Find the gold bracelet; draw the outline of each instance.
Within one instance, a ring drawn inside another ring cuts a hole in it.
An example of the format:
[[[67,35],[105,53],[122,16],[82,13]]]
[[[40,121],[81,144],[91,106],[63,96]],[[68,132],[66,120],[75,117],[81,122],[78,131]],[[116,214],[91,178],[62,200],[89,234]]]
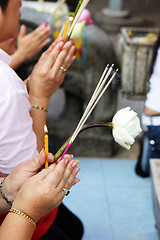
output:
[[[40,107],[39,105],[31,105],[32,108],[36,108],[40,110],[45,110],[43,111],[48,112],[48,109],[44,107]]]
[[[34,230],[36,228],[36,224],[33,218],[32,218],[25,213],[21,211],[14,208],[10,208],[12,209],[8,209],[10,210],[8,211],[19,215],[27,219],[28,221],[29,219],[29,222],[33,224]]]

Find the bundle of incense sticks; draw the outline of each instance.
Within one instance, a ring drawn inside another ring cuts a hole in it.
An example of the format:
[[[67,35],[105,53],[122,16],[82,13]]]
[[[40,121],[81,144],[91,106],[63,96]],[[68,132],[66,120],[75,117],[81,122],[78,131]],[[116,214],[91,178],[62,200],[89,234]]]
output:
[[[114,67],[113,63],[110,68],[108,64],[104,71],[101,77],[93,94],[82,116],[74,132],[71,137],[67,146],[60,159],[61,161],[62,159],[74,141],[84,125],[91,113],[106,90],[116,75],[117,71],[118,73],[118,68],[112,75],[113,65]],[[106,83],[107,79],[109,81]]]
[[[71,24],[68,24],[69,19],[68,21],[67,19],[65,26],[67,27],[67,31],[65,31],[65,33],[64,43],[69,40],[73,31],[74,27],[78,20],[81,14],[86,7],[90,0],[79,0],[79,2],[76,9],[74,14],[73,21],[72,20]],[[66,29],[64,28],[66,27],[62,26],[63,29]],[[59,37],[62,35],[64,35],[64,34],[60,34]],[[60,32],[62,32],[61,30]]]
[[[52,11],[45,23],[47,27],[48,24],[49,26],[49,24],[52,19],[52,18],[58,9],[64,4],[66,0],[57,0],[56,5],[58,5],[54,8],[53,13]]]

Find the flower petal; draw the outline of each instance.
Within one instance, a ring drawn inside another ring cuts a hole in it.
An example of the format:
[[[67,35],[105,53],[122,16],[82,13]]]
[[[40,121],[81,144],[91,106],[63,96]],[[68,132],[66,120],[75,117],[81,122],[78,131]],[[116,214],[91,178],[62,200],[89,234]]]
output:
[[[113,129],[122,140],[124,142],[130,144],[128,145],[132,145],[135,141],[134,138],[125,131],[125,129],[118,127],[117,127],[113,128]]]
[[[130,150],[130,145],[125,143],[126,142],[123,142],[122,138],[118,135],[116,131],[113,129],[112,133],[115,141],[120,145],[125,148],[125,149]]]
[[[135,116],[137,116],[137,113],[132,110],[129,110],[132,108],[128,107],[125,107],[127,108],[124,108],[118,111],[113,118],[112,122],[121,127],[125,127],[126,124],[133,119],[134,119]]]
[[[135,138],[142,130],[140,126],[140,122],[138,117],[135,117],[133,120],[133,121],[128,122],[128,123],[125,127],[126,132],[131,135],[131,136]]]

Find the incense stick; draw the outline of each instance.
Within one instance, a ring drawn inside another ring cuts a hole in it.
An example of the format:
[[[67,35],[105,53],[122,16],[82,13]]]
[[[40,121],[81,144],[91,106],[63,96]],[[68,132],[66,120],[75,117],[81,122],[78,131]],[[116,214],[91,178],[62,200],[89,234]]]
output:
[[[76,15],[79,10],[80,7],[83,1],[84,0],[79,0],[79,1],[74,14],[74,19]]]
[[[59,34],[58,38],[62,37],[65,27],[65,22],[62,26],[62,27]]]
[[[104,71],[100,79],[94,92],[86,108],[85,112],[84,112],[82,117],[75,131],[76,134],[76,132],[79,128],[79,127],[83,121],[87,114],[87,113],[93,104],[94,100],[102,88],[104,84],[112,70],[113,68],[113,64],[108,71],[108,66],[109,68],[109,66],[108,64]],[[104,78],[104,77],[106,73],[106,72],[107,72],[105,79]],[[74,134],[72,135],[73,137],[74,139]]]
[[[78,129],[76,130],[78,131],[75,131],[71,138],[70,142],[74,143],[73,142],[77,136],[79,132],[83,126],[93,110],[104,93],[114,78],[118,70],[118,68],[116,71],[109,80],[108,82],[100,94],[97,99],[92,106],[87,114],[85,118],[82,122]]]
[[[68,33],[69,39],[71,35],[74,27],[78,20],[81,14],[87,5],[90,0],[83,0],[83,1],[74,19]]]
[[[49,16],[47,20],[46,21],[45,25],[47,26],[51,20],[53,16],[60,7],[64,4],[66,0],[57,0],[57,4],[56,2],[57,5],[53,11]]]
[[[93,110],[108,87],[114,78],[118,70],[118,68],[112,75],[107,83],[106,82],[110,75],[114,65],[110,65],[112,66],[108,69],[108,68],[108,64],[104,71],[101,77],[93,94],[87,106],[85,111],[82,116],[71,138],[68,145],[63,154],[60,160],[62,160],[62,159],[64,155],[72,144],[79,133],[81,129],[87,120]],[[107,84],[104,86],[105,82]],[[106,71],[108,70],[108,72]]]
[[[84,113],[83,114],[81,119],[77,126],[76,131],[75,129],[75,133],[81,124],[86,115],[86,114],[90,107],[92,102],[95,95],[98,90],[99,87],[103,80],[106,73],[108,69],[109,65],[108,64],[104,71],[100,79],[94,92],[86,108]],[[72,137],[74,134],[73,132],[73,134]]]

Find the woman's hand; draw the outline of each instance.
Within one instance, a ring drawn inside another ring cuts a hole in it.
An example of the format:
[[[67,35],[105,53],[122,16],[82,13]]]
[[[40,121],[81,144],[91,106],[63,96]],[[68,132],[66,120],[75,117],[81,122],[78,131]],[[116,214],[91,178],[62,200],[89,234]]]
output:
[[[47,45],[50,41],[49,35],[51,34],[51,30],[49,26],[46,27],[45,24],[41,24],[40,26],[35,29],[35,30],[28,34],[26,34],[26,26],[24,25],[23,24],[20,28],[19,34],[17,38],[17,48],[16,52],[12,55],[12,61],[10,65],[13,69],[14,69],[18,68],[20,64],[21,64],[25,61],[33,57],[43,49],[43,47]]]
[[[73,160],[70,161],[71,158],[69,154],[67,158],[66,156],[62,161],[57,164],[53,163],[49,168],[43,170],[37,174],[26,181],[19,191],[15,200],[12,206],[26,213],[30,216],[36,221],[45,214],[58,206],[62,201],[65,195],[64,194],[63,188],[69,189],[76,183],[80,181],[76,176],[80,169],[77,165],[79,161]]]
[[[28,85],[30,98],[32,101],[32,105],[34,101],[35,102],[40,105],[46,108],[50,97],[59,87],[62,83],[64,79],[65,75],[65,72],[59,67],[62,67],[66,69],[68,69],[72,62],[74,61],[75,57],[74,55],[75,51],[75,45],[74,47],[71,41],[69,41],[63,46],[63,42],[62,39],[57,39],[49,48],[48,50],[43,53],[38,62],[35,66],[30,77],[29,83]],[[61,51],[62,45],[63,49]]]
[[[44,164],[45,162],[46,156],[44,151],[42,151],[39,156],[34,157],[28,160],[23,162],[13,169],[11,173],[7,176],[3,185],[3,189],[6,195],[10,201],[13,201],[21,187],[24,183],[27,180],[31,177],[35,175],[41,168]],[[51,163],[54,161],[54,157],[53,154],[49,153],[47,159],[49,160],[47,161]],[[71,155],[70,158],[71,160]]]

